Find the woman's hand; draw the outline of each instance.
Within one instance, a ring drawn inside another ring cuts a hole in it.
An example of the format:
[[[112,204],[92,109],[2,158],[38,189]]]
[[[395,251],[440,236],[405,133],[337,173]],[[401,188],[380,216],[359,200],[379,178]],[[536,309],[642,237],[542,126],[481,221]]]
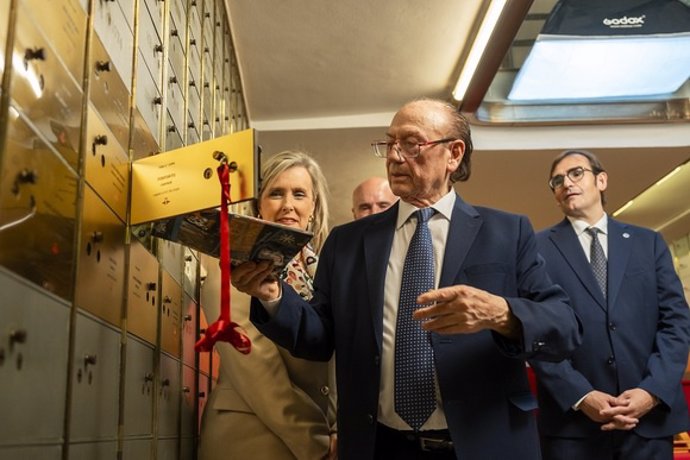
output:
[[[249,261],[232,268],[231,275],[231,280],[234,287],[241,292],[245,293],[264,301],[272,301],[278,299],[281,295],[281,285],[272,273],[273,267],[272,263],[265,261],[257,263]]]

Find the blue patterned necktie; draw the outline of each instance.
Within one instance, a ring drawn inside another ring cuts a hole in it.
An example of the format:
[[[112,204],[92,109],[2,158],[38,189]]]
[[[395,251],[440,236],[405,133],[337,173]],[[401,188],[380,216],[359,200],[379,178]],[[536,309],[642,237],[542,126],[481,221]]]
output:
[[[436,404],[433,364],[433,352],[430,340],[430,333],[422,330],[420,322],[412,318],[412,314],[420,305],[416,305],[416,298],[421,294],[434,288],[434,258],[432,240],[427,223],[434,211],[431,207],[417,210],[417,226],[410,243],[404,264],[396,329],[395,350],[395,412],[410,426],[417,432],[435,410]]]
[[[586,228],[586,231],[592,238],[590,250],[590,264],[598,284],[605,298],[607,297],[607,260],[597,234],[601,231],[595,227]]]

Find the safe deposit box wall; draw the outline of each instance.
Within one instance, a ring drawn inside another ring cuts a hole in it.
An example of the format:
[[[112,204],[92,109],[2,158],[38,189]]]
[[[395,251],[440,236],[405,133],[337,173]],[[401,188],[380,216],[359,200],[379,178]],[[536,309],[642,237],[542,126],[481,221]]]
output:
[[[137,159],[248,128],[225,6],[220,0],[0,0],[0,281],[0,459],[195,459],[199,416],[215,378],[214,356],[196,354],[193,347],[201,329],[216,318],[205,319],[198,308],[200,287],[205,271],[197,252],[168,241],[132,238],[129,220],[131,163]]]

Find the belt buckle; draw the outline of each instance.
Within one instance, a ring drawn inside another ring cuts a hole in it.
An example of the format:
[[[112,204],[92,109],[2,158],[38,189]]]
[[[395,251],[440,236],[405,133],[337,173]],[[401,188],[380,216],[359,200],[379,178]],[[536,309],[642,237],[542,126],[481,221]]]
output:
[[[421,451],[436,452],[445,452],[453,450],[453,445],[452,441],[444,439],[440,439],[428,437],[418,437],[419,443]]]

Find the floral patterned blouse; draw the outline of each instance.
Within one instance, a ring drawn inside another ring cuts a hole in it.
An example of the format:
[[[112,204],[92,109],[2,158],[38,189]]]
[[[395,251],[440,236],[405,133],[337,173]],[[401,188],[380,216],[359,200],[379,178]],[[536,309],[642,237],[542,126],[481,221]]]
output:
[[[281,278],[288,284],[305,300],[309,300],[313,295],[313,283],[318,261],[318,257],[310,244],[303,248],[301,252],[292,259],[287,265],[281,274]]]

